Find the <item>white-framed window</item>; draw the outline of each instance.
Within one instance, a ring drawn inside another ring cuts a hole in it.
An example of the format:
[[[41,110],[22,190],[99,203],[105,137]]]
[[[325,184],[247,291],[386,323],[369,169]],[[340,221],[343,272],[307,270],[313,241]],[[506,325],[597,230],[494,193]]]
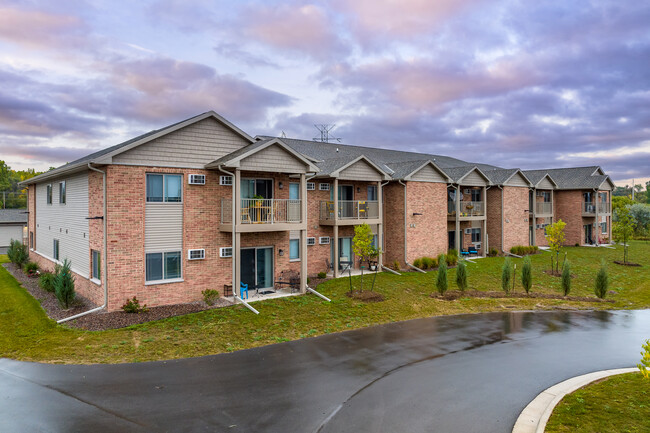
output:
[[[60,254],[59,253],[59,239],[53,239],[53,258],[58,261],[59,259]]]
[[[323,245],[328,244],[330,244],[330,237],[328,236],[322,236],[324,237],[319,237],[319,244]]]
[[[52,204],[52,185],[50,184],[47,185],[47,189],[46,196],[47,204]]]
[[[146,253],[146,282],[156,281],[173,280],[182,278],[182,268],[181,251],[173,251],[169,252]]]
[[[319,190],[322,191],[330,191],[330,184],[328,183],[319,183]]]
[[[607,232],[607,222],[601,222],[601,232],[602,234],[606,234]]]
[[[92,270],[92,274],[91,274],[93,279],[101,280],[101,256],[100,252],[96,250],[92,250],[91,253],[92,253],[91,262]]]
[[[478,189],[474,188],[472,189],[471,190],[471,201],[477,202],[481,201],[481,189]]]
[[[221,175],[220,178],[220,185],[227,186],[232,186],[233,184],[233,177],[228,175]]]
[[[225,258],[232,257],[233,253],[233,251],[232,247],[221,247],[220,250],[220,257]]]
[[[61,181],[59,184],[59,203],[62,204],[66,204],[66,181]]]
[[[182,202],[182,180],[183,176],[179,174],[146,174],[146,202],[169,202],[178,203]]]
[[[192,249],[188,250],[188,260],[200,260],[205,259],[205,249]]]
[[[307,237],[307,244],[308,246],[312,246],[316,244],[316,240],[315,237]]]
[[[367,197],[368,201],[376,201],[378,200],[377,191],[377,186],[375,185],[368,185],[367,190]]]
[[[289,255],[290,261],[296,261],[300,260],[300,240],[298,239],[290,239],[289,246],[290,246],[289,251]]]
[[[205,185],[206,181],[206,178],[204,174],[189,174],[188,181],[189,184],[196,185]]]
[[[308,191],[310,191],[315,190],[315,183],[313,182],[307,182],[307,184],[306,186]]]
[[[34,245],[34,234],[31,230],[29,233],[29,246],[33,251]]]
[[[471,231],[471,242],[473,243],[477,243],[481,242],[481,229],[479,228],[472,228]]]

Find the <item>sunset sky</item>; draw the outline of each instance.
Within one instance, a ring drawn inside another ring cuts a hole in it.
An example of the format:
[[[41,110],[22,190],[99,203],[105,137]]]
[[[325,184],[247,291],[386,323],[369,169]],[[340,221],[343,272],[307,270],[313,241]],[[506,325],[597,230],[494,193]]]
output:
[[[335,123],[334,135],[351,144],[442,154],[504,167],[535,168],[599,165],[619,184],[650,177],[650,3],[642,1],[406,0],[340,0],[307,2],[237,1],[60,1],[0,0],[0,158],[14,169],[54,167],[99,149],[208,110],[215,110],[251,135],[268,134],[310,139],[316,136],[315,123]]]

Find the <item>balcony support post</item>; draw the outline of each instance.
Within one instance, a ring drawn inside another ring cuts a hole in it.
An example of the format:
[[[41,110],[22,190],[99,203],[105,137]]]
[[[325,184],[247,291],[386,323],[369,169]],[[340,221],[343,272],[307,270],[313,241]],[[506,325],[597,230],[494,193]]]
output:
[[[595,211],[595,220],[594,229],[595,235],[592,235],[594,239],[596,246],[598,246],[599,233],[599,199],[600,199],[599,195],[598,190],[595,190],[595,207],[594,205]]]
[[[456,232],[455,247],[459,254],[461,250],[461,236],[462,234],[460,230],[460,194],[461,190],[460,185],[456,185],[455,204],[455,230]],[[406,202],[405,205],[406,207]]]
[[[377,185],[377,201],[379,221],[380,221],[377,227],[377,246],[379,253],[377,259],[377,269],[381,269],[383,262],[383,209],[382,202],[383,204],[382,182],[378,180]]]
[[[233,217],[232,222],[233,226],[232,247],[233,248],[232,255],[233,280],[232,292],[235,297],[240,296],[241,270],[241,247],[240,249],[241,234],[239,231],[239,227],[241,224],[241,173],[239,169],[235,169],[235,174],[232,187],[232,199]]]
[[[307,229],[307,197],[306,176],[303,172],[300,176],[300,193],[299,198],[301,199],[300,214],[301,219],[300,244],[301,265],[300,274],[300,293],[306,293],[308,268]],[[288,207],[287,209],[287,216],[288,214]]]
[[[338,279],[339,273],[339,254],[338,247],[339,249],[338,236],[339,210],[338,178],[334,178],[333,188],[334,214],[334,222],[333,233],[334,231],[333,261],[332,259],[334,270],[333,268],[334,277]]]
[[[532,224],[531,222],[532,230],[532,245],[537,245],[536,238],[536,225],[537,219],[536,215],[537,201],[537,192],[536,188],[531,189],[533,195],[532,200],[532,207],[531,211],[532,215]]]

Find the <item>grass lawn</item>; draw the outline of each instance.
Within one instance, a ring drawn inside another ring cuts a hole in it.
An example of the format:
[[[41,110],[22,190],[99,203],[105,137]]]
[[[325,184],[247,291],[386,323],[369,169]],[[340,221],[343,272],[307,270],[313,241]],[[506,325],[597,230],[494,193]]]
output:
[[[589,385],[566,396],[556,407],[547,424],[546,433],[569,432],[575,433],[586,432],[612,433],[635,432],[650,432],[650,381],[642,377],[641,373],[629,373],[608,378],[602,381]]]
[[[345,297],[349,282],[347,277],[329,281],[317,287],[319,291],[332,299],[330,304],[313,295],[298,296],[265,301],[254,304],[261,314],[255,315],[241,305],[176,317],[122,329],[94,332],[67,328],[48,319],[36,300],[29,295],[4,268],[0,267],[0,357],[54,363],[115,363],[171,359],[214,354],[390,322],[439,315],[501,311],[564,308],[593,309],[638,309],[650,307],[650,242],[634,242],[630,248],[630,259],[645,266],[641,267],[625,267],[611,263],[622,258],[622,248],[566,248],[574,276],[571,295],[592,297],[595,275],[603,258],[609,263],[610,289],[618,293],[607,295],[617,303],[570,302],[557,299],[493,299],[463,298],[453,301],[438,300],[428,296],[435,291],[436,272],[425,274],[412,272],[398,276],[387,273],[379,274],[375,289],[387,299],[383,302],[368,304]],[[470,289],[500,291],[500,277],[503,258],[485,258],[468,265]],[[560,293],[560,279],[541,272],[550,267],[550,252],[533,256],[533,292]],[[455,290],[455,269],[449,269],[450,290]],[[521,259],[514,259],[518,265],[517,291],[521,292],[520,277]],[[353,284],[358,287],[360,277],[354,277]],[[366,275],[365,288],[372,280]],[[7,261],[6,256],[0,256],[0,261]]]

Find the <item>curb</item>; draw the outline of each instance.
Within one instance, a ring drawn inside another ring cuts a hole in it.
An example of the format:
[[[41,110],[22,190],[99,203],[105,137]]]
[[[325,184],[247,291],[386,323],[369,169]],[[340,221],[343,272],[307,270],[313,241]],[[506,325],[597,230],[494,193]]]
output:
[[[617,369],[598,371],[579,376],[574,377],[557,384],[547,389],[541,393],[523,409],[513,428],[512,433],[544,433],[546,425],[555,407],[566,395],[571,393],[594,381],[610,376],[638,371],[638,368],[623,368]]]

